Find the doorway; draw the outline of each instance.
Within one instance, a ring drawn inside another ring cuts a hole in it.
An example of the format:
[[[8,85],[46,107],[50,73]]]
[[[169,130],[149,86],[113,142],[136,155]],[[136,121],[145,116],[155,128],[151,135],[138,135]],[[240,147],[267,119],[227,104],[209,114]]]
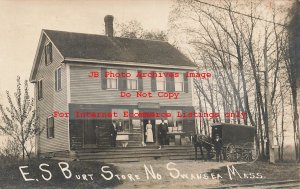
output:
[[[91,120],[84,120],[83,128],[84,132],[83,131],[84,135],[84,148],[89,148],[96,147],[96,125],[92,123],[94,122]]]

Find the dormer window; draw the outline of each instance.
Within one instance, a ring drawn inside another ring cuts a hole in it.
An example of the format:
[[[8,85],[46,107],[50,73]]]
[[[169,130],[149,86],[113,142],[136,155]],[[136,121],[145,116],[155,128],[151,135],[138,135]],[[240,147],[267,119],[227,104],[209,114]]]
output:
[[[45,53],[44,51],[45,55],[45,64],[47,65],[51,64],[53,59],[52,54],[52,43],[48,43],[45,47]]]

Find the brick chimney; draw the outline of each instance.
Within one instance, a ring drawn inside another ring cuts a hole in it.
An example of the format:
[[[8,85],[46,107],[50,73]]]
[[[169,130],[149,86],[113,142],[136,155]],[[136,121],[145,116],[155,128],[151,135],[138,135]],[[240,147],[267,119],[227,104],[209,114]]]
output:
[[[114,33],[113,28],[113,21],[114,17],[111,15],[107,15],[104,17],[105,27],[105,34],[109,37],[113,37],[113,31]]]

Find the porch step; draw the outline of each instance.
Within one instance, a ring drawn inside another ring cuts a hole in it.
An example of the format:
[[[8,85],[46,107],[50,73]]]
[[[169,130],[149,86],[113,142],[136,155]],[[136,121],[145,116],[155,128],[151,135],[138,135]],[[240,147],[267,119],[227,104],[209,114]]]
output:
[[[190,149],[191,148],[187,149],[152,149],[148,149],[130,150],[125,150],[119,149],[114,151],[108,150],[109,151],[93,152],[77,152],[77,155],[82,156],[99,155],[124,155],[124,153],[128,155],[131,154],[149,154],[154,153],[152,154],[169,153],[190,152],[194,153],[194,149]]]
[[[128,151],[145,150],[154,150],[158,149],[158,146],[154,145],[147,145],[149,146],[141,147],[143,146],[127,147],[125,148],[121,147],[117,147],[115,148],[111,147],[93,148],[88,148],[77,150],[76,149],[76,153],[81,153],[81,152],[85,153],[89,152],[93,153],[100,152],[119,151]],[[162,148],[163,149],[173,150],[188,149],[193,149],[195,148],[191,145],[181,146],[169,146],[167,145]]]
[[[193,151],[190,151],[186,152],[172,152],[174,153],[166,152],[148,153],[143,153],[119,154],[99,154],[86,154],[78,156],[77,157],[82,160],[87,159],[104,159],[108,157],[112,158],[113,159],[119,158],[140,157],[150,157],[157,158],[164,157],[181,156],[189,156],[189,157],[194,155],[194,153]]]
[[[140,147],[112,148],[92,149],[88,149],[80,150],[76,151],[76,158],[80,160],[90,161],[95,160],[106,162],[126,162],[143,161],[147,160],[166,159],[164,160],[173,159],[194,159],[194,146],[166,146],[161,149],[157,149],[157,146],[152,146],[150,147]]]

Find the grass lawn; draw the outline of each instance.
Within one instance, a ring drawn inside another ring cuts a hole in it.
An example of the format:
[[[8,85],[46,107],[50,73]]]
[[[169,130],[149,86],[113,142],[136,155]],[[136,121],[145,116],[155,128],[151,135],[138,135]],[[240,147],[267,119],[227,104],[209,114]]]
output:
[[[102,171],[101,170],[102,166],[110,166],[103,169],[106,171],[111,171],[114,175],[118,174],[118,170],[114,166],[105,164],[100,162],[95,162],[77,161],[67,162],[72,175],[71,178],[67,179],[62,172],[62,171],[58,164],[60,161],[48,159],[35,159],[25,162],[18,162],[8,163],[0,162],[0,188],[100,188],[113,187],[122,183],[115,176],[108,180],[105,180],[101,175]],[[22,169],[22,170],[25,175],[26,179],[35,179],[30,181],[25,181],[19,169],[20,166],[29,166]],[[109,178],[110,174],[109,173],[105,173],[105,177]],[[65,170],[65,174],[69,177],[69,172]],[[66,167],[66,164],[61,164],[62,168]],[[38,167],[41,166],[41,169]]]
[[[270,164],[267,162],[258,161],[254,163],[237,164],[233,166],[240,175],[236,174],[235,173],[235,177],[232,173],[231,176],[232,180],[230,179],[227,166],[215,170],[211,170],[211,172],[218,173],[222,175],[228,175],[220,180],[222,184],[243,184],[260,183],[276,181],[295,180],[300,180],[300,164],[292,163],[284,163]]]

